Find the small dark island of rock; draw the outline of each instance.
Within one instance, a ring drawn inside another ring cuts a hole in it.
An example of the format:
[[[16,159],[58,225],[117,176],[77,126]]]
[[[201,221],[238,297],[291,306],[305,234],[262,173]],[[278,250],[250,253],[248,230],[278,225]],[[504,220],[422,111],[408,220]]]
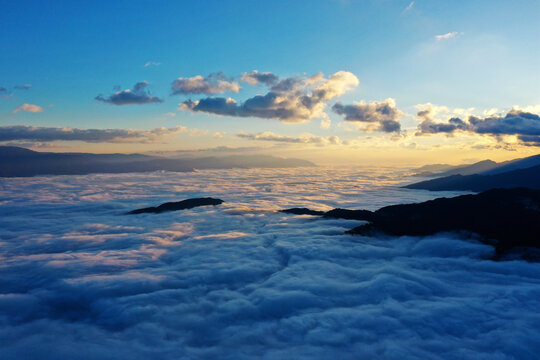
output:
[[[196,207],[213,205],[213,206],[222,204],[224,201],[220,199],[211,198],[210,196],[205,198],[196,198],[188,199],[176,202],[168,202],[160,205],[156,207],[150,207],[138,209],[129,212],[126,214],[156,213],[160,213],[164,212],[182,210],[194,208]]]

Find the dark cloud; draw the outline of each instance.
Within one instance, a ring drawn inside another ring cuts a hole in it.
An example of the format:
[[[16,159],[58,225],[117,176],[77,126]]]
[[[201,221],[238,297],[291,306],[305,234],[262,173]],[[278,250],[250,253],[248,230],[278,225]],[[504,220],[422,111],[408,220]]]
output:
[[[14,89],[19,90],[28,90],[33,86],[30,84],[26,84],[22,85],[18,85],[14,86]]]
[[[8,93],[8,89],[4,87],[0,87],[0,93]]]
[[[189,99],[181,104],[179,109],[189,111],[241,117],[271,118],[287,122],[303,122],[318,117],[325,117],[324,109],[327,101],[343,94],[359,84],[355,75],[349,72],[340,71],[325,79],[321,73],[308,77],[296,77],[283,79],[275,83],[265,95],[258,95],[248,99],[242,103],[237,103],[233,98],[206,98],[194,101]]]
[[[369,130],[388,132],[400,132],[401,126],[398,120],[403,114],[400,110],[396,108],[394,99],[389,98],[382,102],[375,102],[367,103],[363,101],[362,102],[350,105],[344,105],[338,102],[332,108],[333,111],[338,114],[343,116],[346,121],[367,123]]]
[[[256,69],[253,71],[248,73],[244,73],[241,78],[241,81],[248,83],[251,85],[256,85],[260,83],[264,84],[269,87],[273,85],[278,82],[279,78],[275,74],[268,72],[259,73]]]
[[[238,92],[240,89],[239,85],[231,79],[227,78],[222,72],[218,73],[212,73],[205,77],[199,75],[189,78],[184,78],[180,77],[174,81],[171,86],[172,94],[178,95],[195,94],[219,94],[229,92]]]
[[[118,129],[82,129],[72,128],[20,126],[8,126],[0,127],[0,141],[37,141],[41,142],[56,141],[71,141],[96,142],[154,142],[166,136],[186,131],[186,128],[181,126],[173,128],[157,128],[150,130]]]
[[[143,104],[160,103],[164,101],[157,97],[152,96],[146,88],[149,84],[145,81],[139,82],[134,85],[133,89],[129,89],[118,91],[111,95],[107,97],[103,97],[102,95],[98,95],[95,99],[96,100],[115,105],[126,105]]]
[[[527,145],[538,146],[538,140],[540,136],[540,117],[539,115],[515,109],[510,110],[505,116],[491,116],[483,118],[474,116],[470,116],[465,120],[455,117],[443,123],[435,121],[432,109],[429,108],[418,112],[417,116],[421,121],[418,127],[417,135],[432,134],[441,133],[452,134],[459,131],[492,136],[498,138],[503,135],[515,135],[520,140]]]

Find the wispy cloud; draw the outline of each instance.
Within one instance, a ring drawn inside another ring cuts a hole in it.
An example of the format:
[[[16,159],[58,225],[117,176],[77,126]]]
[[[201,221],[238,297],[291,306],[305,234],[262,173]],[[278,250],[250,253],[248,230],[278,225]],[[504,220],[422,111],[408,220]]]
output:
[[[8,126],[0,127],[0,141],[38,141],[42,142],[57,141],[80,141],[92,143],[102,143],[100,142],[117,143],[129,142],[136,143],[146,143],[157,142],[161,140],[165,137],[180,133],[187,131],[187,127],[179,126],[172,128],[157,128],[150,130],[126,129],[87,129],[52,127],[44,127],[24,126],[20,126]]]
[[[162,63],[158,62],[149,61],[144,64],[144,67],[151,67],[160,66],[161,64]]]
[[[15,114],[20,112],[23,111],[34,113],[36,113],[43,112],[43,108],[40,106],[32,104],[25,104],[27,103],[23,104],[14,109],[13,112]]]
[[[107,97],[103,97],[101,94],[96,97],[95,96],[95,100],[115,105],[139,105],[143,104],[160,103],[164,101],[157,97],[151,95],[147,88],[149,82],[143,81],[135,84],[133,88],[115,92]]]
[[[286,136],[273,133],[274,132],[263,132],[255,134],[243,133],[236,134],[237,137],[250,140],[265,141],[279,142],[286,143],[305,144],[328,145],[336,145],[341,143],[340,137],[335,136],[325,137],[317,136],[310,134],[303,134],[297,137]]]
[[[435,38],[437,41],[446,40],[459,37],[460,36],[464,34],[463,32],[459,32],[453,31],[455,32],[449,32],[444,34],[436,35]]]
[[[402,11],[402,14],[404,14],[410,11],[411,11],[415,4],[415,1],[411,1],[407,7]]]
[[[14,89],[17,90],[28,90],[33,86],[30,84],[26,84],[22,85],[18,85],[14,86]]]

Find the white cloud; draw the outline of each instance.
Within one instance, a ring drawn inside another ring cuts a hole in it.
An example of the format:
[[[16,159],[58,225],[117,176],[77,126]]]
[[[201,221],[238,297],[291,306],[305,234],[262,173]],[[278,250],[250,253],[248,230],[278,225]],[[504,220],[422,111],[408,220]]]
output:
[[[25,103],[14,109],[13,112],[15,114],[21,112],[19,111],[24,111],[28,112],[35,113],[43,112],[43,108],[40,106],[31,104],[27,104]]]
[[[445,40],[449,39],[456,38],[464,34],[463,32],[455,32],[456,31],[447,33],[444,34],[436,35],[435,38],[437,41]]]

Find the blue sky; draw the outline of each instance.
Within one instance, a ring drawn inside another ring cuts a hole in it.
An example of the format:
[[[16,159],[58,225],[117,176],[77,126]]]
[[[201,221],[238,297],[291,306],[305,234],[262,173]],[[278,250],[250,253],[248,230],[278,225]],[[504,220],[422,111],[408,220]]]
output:
[[[339,71],[352,72],[358,79],[360,85],[327,103],[327,109],[338,100],[345,103],[381,101],[392,97],[405,115],[400,120],[403,129],[416,128],[415,105],[429,103],[450,108],[474,108],[479,112],[493,108],[508,110],[513,106],[530,107],[540,104],[540,46],[538,41],[540,5],[539,1],[324,1],[102,1],[84,2],[62,1],[3,1],[0,6],[0,67],[2,71],[0,83],[11,94],[0,97],[0,125],[21,125],[87,128],[125,128],[148,129],[181,125],[216,132],[271,132],[287,136],[307,132],[320,136],[338,135],[344,138],[352,136],[337,125],[344,120],[330,111],[326,111],[333,124],[329,129],[321,128],[318,117],[301,124],[289,124],[271,119],[220,116],[177,110],[178,104],[188,99],[196,100],[207,96],[198,94],[171,96],[171,83],[179,77],[186,78],[218,72],[237,79],[244,73],[256,70],[274,73],[281,78],[322,73],[328,76]],[[111,95],[115,86],[125,89],[146,80],[151,94],[163,99],[162,103],[118,106],[96,101],[96,95]],[[266,90],[241,84],[242,90],[237,94],[223,94],[240,102]],[[44,108],[41,113],[13,112],[20,104],[34,104]],[[23,84],[31,84],[30,90],[11,90]],[[374,134],[358,131],[353,136],[369,136]],[[451,34],[438,40],[437,35]],[[175,117],[164,114],[175,112]],[[157,64],[144,67],[149,62]]]

